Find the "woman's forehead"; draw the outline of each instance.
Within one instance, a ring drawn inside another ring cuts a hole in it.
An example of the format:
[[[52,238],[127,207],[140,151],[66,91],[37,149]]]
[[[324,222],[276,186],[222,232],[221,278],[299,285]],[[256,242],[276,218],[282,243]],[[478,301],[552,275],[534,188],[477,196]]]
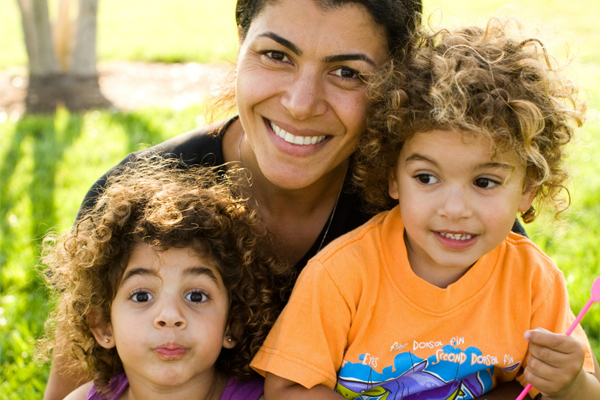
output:
[[[325,7],[316,0],[278,0],[268,3],[253,20],[245,40],[254,40],[268,34],[273,33],[291,42],[301,50],[306,49],[322,50],[326,53],[368,52],[370,57],[376,58],[378,62],[383,62],[388,57],[387,42],[384,28],[375,22],[364,6],[350,2],[345,5],[334,7]]]

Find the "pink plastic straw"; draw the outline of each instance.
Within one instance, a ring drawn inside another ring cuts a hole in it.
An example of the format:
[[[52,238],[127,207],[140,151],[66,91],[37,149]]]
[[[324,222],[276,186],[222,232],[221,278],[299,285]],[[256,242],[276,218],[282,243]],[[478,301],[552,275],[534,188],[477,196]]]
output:
[[[579,323],[583,318],[592,305],[596,302],[600,301],[600,277],[595,279],[595,280],[592,286],[590,298],[584,307],[580,312],[574,321],[564,335],[570,336]],[[516,399],[517,400],[523,400],[533,386],[531,384],[527,384],[524,389]]]

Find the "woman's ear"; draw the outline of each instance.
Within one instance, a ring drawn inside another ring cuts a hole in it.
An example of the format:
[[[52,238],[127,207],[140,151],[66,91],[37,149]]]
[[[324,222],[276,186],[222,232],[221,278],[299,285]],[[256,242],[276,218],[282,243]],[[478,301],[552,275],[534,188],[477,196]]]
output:
[[[225,331],[225,334],[223,340],[223,348],[230,349],[234,348],[237,344],[237,340],[234,338],[235,336],[232,331],[232,330],[228,325]]]
[[[93,335],[100,346],[107,349],[113,348],[116,344],[113,336],[111,322],[103,321],[98,312],[92,310],[87,317],[88,324]]]

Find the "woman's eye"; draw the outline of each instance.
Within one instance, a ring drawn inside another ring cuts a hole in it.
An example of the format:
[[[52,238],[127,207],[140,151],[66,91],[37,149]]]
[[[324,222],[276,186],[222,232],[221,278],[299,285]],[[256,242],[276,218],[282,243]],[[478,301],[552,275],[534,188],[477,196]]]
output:
[[[360,73],[357,71],[353,69],[345,67],[340,67],[333,71],[332,70],[332,74],[340,77],[346,79],[360,79]]]
[[[416,179],[422,184],[428,185],[440,182],[437,178],[432,175],[428,174],[420,174],[415,176]]]
[[[492,188],[500,184],[500,182],[493,180],[489,178],[479,178],[474,181],[475,186],[480,187],[478,188],[488,189]]]
[[[290,61],[286,54],[282,52],[278,51],[269,51],[264,53],[267,57],[273,60],[281,62],[288,62]]]
[[[141,302],[139,303],[151,301],[153,298],[153,296],[147,292],[141,291],[142,292],[137,292],[132,294],[130,298],[135,302]]]
[[[195,292],[191,292],[185,296],[186,300],[196,303],[199,303],[204,302],[208,300],[208,296],[202,292],[193,291]]]

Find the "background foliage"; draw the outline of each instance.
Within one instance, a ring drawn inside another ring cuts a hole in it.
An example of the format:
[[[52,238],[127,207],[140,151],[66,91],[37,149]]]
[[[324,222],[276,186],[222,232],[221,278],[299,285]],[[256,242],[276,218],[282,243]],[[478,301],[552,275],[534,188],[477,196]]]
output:
[[[29,116],[16,120],[0,112],[0,399],[41,399],[49,367],[32,361],[35,339],[39,337],[50,305],[36,268],[40,240],[49,230],[62,231],[70,227],[79,204],[90,185],[103,173],[129,152],[154,144],[203,124],[202,105],[179,111],[164,109],[144,109],[129,113],[96,111],[79,115],[60,110],[53,116]],[[597,23],[600,7],[598,0],[561,1],[555,0],[520,0],[504,11],[510,15],[529,16],[527,24],[548,24],[563,32],[557,36],[565,39],[579,56],[571,71],[588,94],[591,119],[578,133],[578,141],[572,148],[571,164],[575,177],[571,185],[573,204],[565,225],[553,225],[551,219],[542,219],[527,227],[529,234],[559,265],[567,277],[573,310],[577,313],[587,300],[592,280],[600,274],[600,176],[600,161],[594,156],[600,153],[600,126],[594,115],[600,103],[600,50],[594,45],[600,42],[600,27]],[[235,60],[236,32],[234,21],[234,0],[101,0],[99,12],[99,56],[101,60],[120,59],[142,61],[184,62],[188,61],[207,62],[223,59]],[[426,14],[431,16],[429,24],[437,25],[442,17],[445,24],[483,22],[505,4],[500,0],[477,1],[473,0],[425,0]],[[0,0],[0,69],[27,64],[16,0]],[[593,309],[582,323],[592,342],[596,355],[600,357],[600,310]],[[564,49],[564,42],[557,41],[556,49]]]

